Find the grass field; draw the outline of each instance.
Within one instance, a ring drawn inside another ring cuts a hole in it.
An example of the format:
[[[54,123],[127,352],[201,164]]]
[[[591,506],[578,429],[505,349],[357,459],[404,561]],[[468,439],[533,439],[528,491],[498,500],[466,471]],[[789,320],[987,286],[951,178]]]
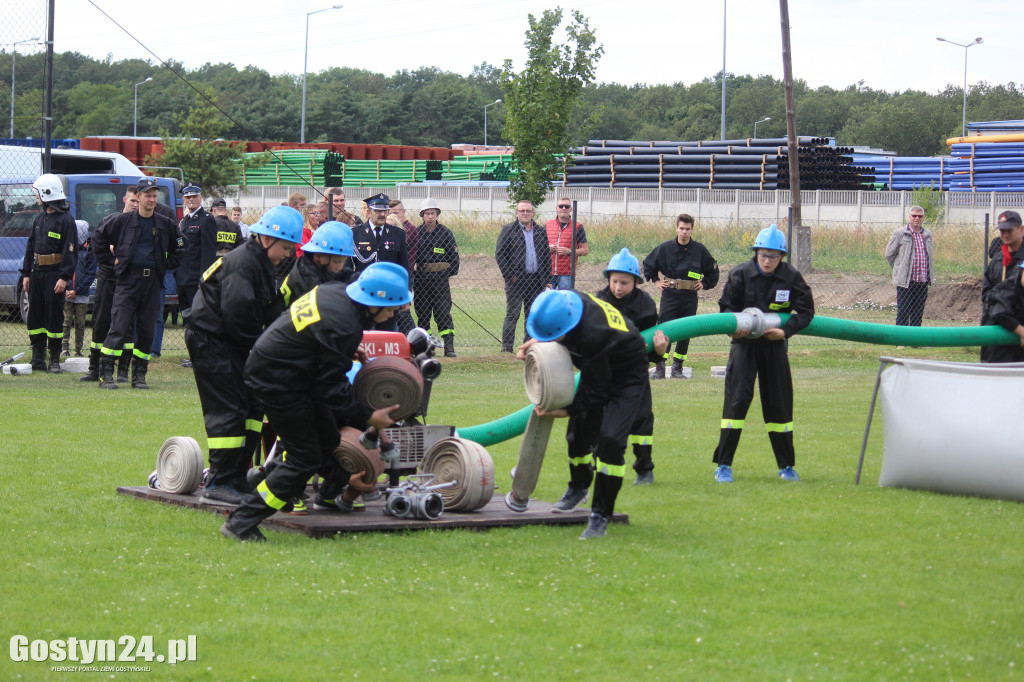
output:
[[[77,375],[0,377],[3,406],[3,575],[0,617],[6,639],[154,637],[156,654],[166,640],[197,636],[197,661],[170,666],[152,661],[150,673],[111,673],[108,678],[160,680],[413,679],[622,680],[1013,680],[1024,657],[1024,618],[1018,600],[1024,588],[1024,506],[1016,503],[877,487],[883,428],[878,411],[861,486],[853,483],[866,414],[881,348],[801,349],[791,350],[795,382],[798,485],[778,480],[756,398],[735,463],[736,484],[723,487],[711,478],[723,383],[709,378],[709,366],[724,364],[724,353],[694,353],[694,380],[656,382],[655,486],[624,486],[617,509],[631,517],[629,526],[613,525],[605,539],[580,543],[578,527],[528,527],[487,531],[435,531],[341,536],[321,541],[270,531],[266,545],[238,545],[219,536],[217,516],[117,496],[117,485],[143,485],[162,442],[171,435],[192,435],[205,442],[192,376],[169,356],[152,363],[149,392],[106,392],[78,383]],[[450,361],[434,390],[430,422],[466,426],[499,417],[525,404],[520,365],[506,356]],[[565,487],[564,441],[556,428],[536,497],[555,500]],[[0,679],[57,679],[50,662],[15,662],[5,655],[0,661]],[[513,441],[490,447],[504,494],[519,444]],[[973,350],[911,351],[929,357],[970,361]]]

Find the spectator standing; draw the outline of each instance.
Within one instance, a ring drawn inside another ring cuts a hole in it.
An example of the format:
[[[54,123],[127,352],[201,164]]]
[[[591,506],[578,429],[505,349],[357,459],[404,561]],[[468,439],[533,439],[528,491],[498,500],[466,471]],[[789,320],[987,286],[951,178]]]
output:
[[[43,174],[32,185],[43,211],[37,215],[27,242],[21,270],[22,288],[29,295],[28,333],[32,350],[31,366],[34,371],[45,371],[56,374],[62,372],[59,362],[62,343],[62,325],[66,285],[73,279],[77,264],[77,229],[74,220],[68,212],[68,201],[60,178],[52,174]],[[45,361],[49,350],[49,364]]]
[[[545,226],[551,257],[551,286],[555,289],[573,289],[572,275],[574,270],[573,262],[576,258],[586,256],[589,251],[585,230],[580,222],[575,223],[575,238],[569,226],[572,221],[572,202],[563,196],[556,201],[556,217],[548,221]]]
[[[62,355],[66,357],[70,355],[70,337],[72,325],[75,333],[74,356],[81,357],[84,342],[86,314],[90,301],[89,291],[96,276],[97,270],[96,262],[89,249],[89,224],[83,220],[75,220],[78,237],[78,251],[76,271],[70,286],[65,289],[64,320]]]
[[[502,352],[512,353],[516,327],[521,311],[525,318],[537,296],[549,285],[551,268],[551,251],[548,244],[546,231],[540,229],[534,221],[535,209],[530,201],[524,200],[517,203],[516,210],[517,219],[503,227],[496,242],[495,257],[504,281],[506,297],[506,311],[502,331]],[[524,328],[524,342],[530,338],[529,330]]]
[[[995,286],[989,293],[989,312],[992,322],[1017,335],[1021,342],[1016,346],[999,346],[991,347],[986,363],[1013,363],[1024,362],[1024,268],[1023,262],[1011,271],[1010,276]]]
[[[435,199],[423,199],[419,213],[423,222],[419,229],[419,249],[416,257],[415,306],[419,326],[428,330],[432,314],[437,325],[439,335],[444,342],[444,357],[457,357],[454,348],[454,326],[451,314],[452,301],[451,297],[450,278],[458,274],[460,262],[456,240],[449,229],[438,222],[440,208]]]
[[[242,221],[242,210],[240,206],[233,206],[230,211],[230,219],[237,224],[241,233],[243,241],[249,238],[249,234],[248,225]]]
[[[405,269],[407,274],[410,270],[410,264],[405,230],[386,223],[390,210],[390,201],[387,195],[381,193],[365,199],[367,221],[353,228],[356,251],[354,262],[356,275],[375,262],[390,262],[398,264]],[[397,321],[393,315],[382,321],[376,326],[376,330],[397,331]]]
[[[983,310],[980,325],[993,324],[989,314],[990,295],[995,286],[1006,279],[1015,277],[1018,273],[1016,268],[1024,259],[1024,229],[1020,215],[1017,211],[1008,210],[999,214],[997,225],[1000,235],[991,242],[989,250],[989,260],[983,276],[982,297]],[[980,351],[980,362],[990,362],[994,351],[998,352],[997,347],[983,346]]]
[[[346,195],[342,188],[336,187],[328,189],[326,197],[329,208],[329,220],[339,220],[338,216],[346,210]]]
[[[655,282],[661,292],[661,307],[658,323],[695,315],[699,304],[698,291],[714,289],[719,280],[719,270],[717,262],[704,245],[692,239],[695,218],[688,214],[679,214],[676,223],[676,238],[665,242],[657,247],[643,261],[645,279]],[[671,378],[683,378],[682,364],[687,360],[689,338],[676,343],[671,370]],[[651,372],[651,379],[665,379],[665,363],[668,358],[667,352]]]
[[[302,245],[306,244],[310,239],[314,231],[327,220],[328,205],[327,202],[318,202],[306,208],[302,237]],[[295,251],[295,256],[296,260],[301,257],[302,253],[301,245],[297,245]]]
[[[225,255],[242,244],[243,239],[239,225],[229,218],[226,202],[223,198],[214,199],[211,205],[211,212],[214,217],[217,227],[217,237],[216,252],[217,256]]]
[[[930,230],[923,228],[924,208],[916,205],[910,208],[910,217],[907,225],[896,229],[892,234],[885,251],[886,259],[892,269],[892,280],[897,288],[897,311],[896,326],[920,326],[928,294],[928,287],[934,280],[932,249],[932,234]]]

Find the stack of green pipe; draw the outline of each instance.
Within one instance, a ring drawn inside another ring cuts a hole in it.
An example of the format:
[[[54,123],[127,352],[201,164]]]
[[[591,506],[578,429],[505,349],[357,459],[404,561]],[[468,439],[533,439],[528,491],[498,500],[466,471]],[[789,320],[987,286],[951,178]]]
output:
[[[304,149],[300,150],[274,150],[272,162],[254,168],[244,169],[242,174],[245,184],[259,186],[289,186],[311,184],[317,186],[330,186],[340,184],[345,161],[342,155],[324,150]],[[252,159],[253,153],[246,156]]]
[[[343,185],[348,186],[392,187],[401,182],[418,182],[427,179],[428,160],[345,160],[343,168]]]

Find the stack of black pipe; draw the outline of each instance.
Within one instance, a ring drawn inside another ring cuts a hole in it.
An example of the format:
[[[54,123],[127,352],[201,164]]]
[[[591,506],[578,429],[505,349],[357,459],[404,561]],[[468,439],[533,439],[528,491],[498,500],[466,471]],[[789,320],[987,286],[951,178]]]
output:
[[[789,188],[789,158],[786,138],[748,139],[738,140],[674,142],[652,141],[590,140],[586,147],[574,150],[575,158],[564,170],[563,186],[594,187],[743,189],[772,190]],[[799,152],[801,189],[869,189],[873,178],[868,169],[852,166],[852,148],[828,146],[826,138],[800,137]]]

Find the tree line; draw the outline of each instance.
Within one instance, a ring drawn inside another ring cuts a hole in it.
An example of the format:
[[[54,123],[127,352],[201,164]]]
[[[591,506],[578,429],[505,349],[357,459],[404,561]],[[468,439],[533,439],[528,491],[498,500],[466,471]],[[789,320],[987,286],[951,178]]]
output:
[[[447,147],[454,143],[483,143],[483,105],[503,97],[501,68],[484,62],[466,76],[430,67],[399,71],[389,75],[338,66],[307,75],[306,140]],[[142,60],[98,60],[72,51],[54,55],[54,138],[77,138],[93,135],[132,136],[135,84],[153,78],[138,87],[138,136],[181,134],[181,115],[196,103],[195,90],[171,70]],[[800,79],[794,84],[798,135],[834,136],[842,146],[870,145],[913,157],[949,153],[944,140],[960,133],[963,89],[951,84],[940,92],[874,90],[861,82],[839,89],[827,86],[812,88]],[[588,139],[667,140],[719,139],[720,131],[721,77],[717,74],[694,83],[620,85],[615,83],[588,83],[569,130],[579,145]],[[302,91],[302,74],[271,74],[255,67],[238,68],[232,64],[206,64],[192,71],[173,61],[173,69],[198,88],[212,88],[218,105],[228,116],[222,135],[228,139],[298,141]],[[727,139],[752,137],[754,122],[771,116],[771,120],[758,125],[758,137],[784,137],[786,132],[783,83],[772,76],[727,75]],[[44,88],[42,54],[17,55],[15,137],[41,137]],[[968,87],[968,120],[1024,119],[1024,89],[1016,84],[993,85],[983,82]],[[504,103],[489,108],[488,142],[504,145]],[[10,72],[11,52],[0,51],[0,73]],[[590,117],[589,134],[579,132]],[[9,98],[10,83],[0,86]]]

